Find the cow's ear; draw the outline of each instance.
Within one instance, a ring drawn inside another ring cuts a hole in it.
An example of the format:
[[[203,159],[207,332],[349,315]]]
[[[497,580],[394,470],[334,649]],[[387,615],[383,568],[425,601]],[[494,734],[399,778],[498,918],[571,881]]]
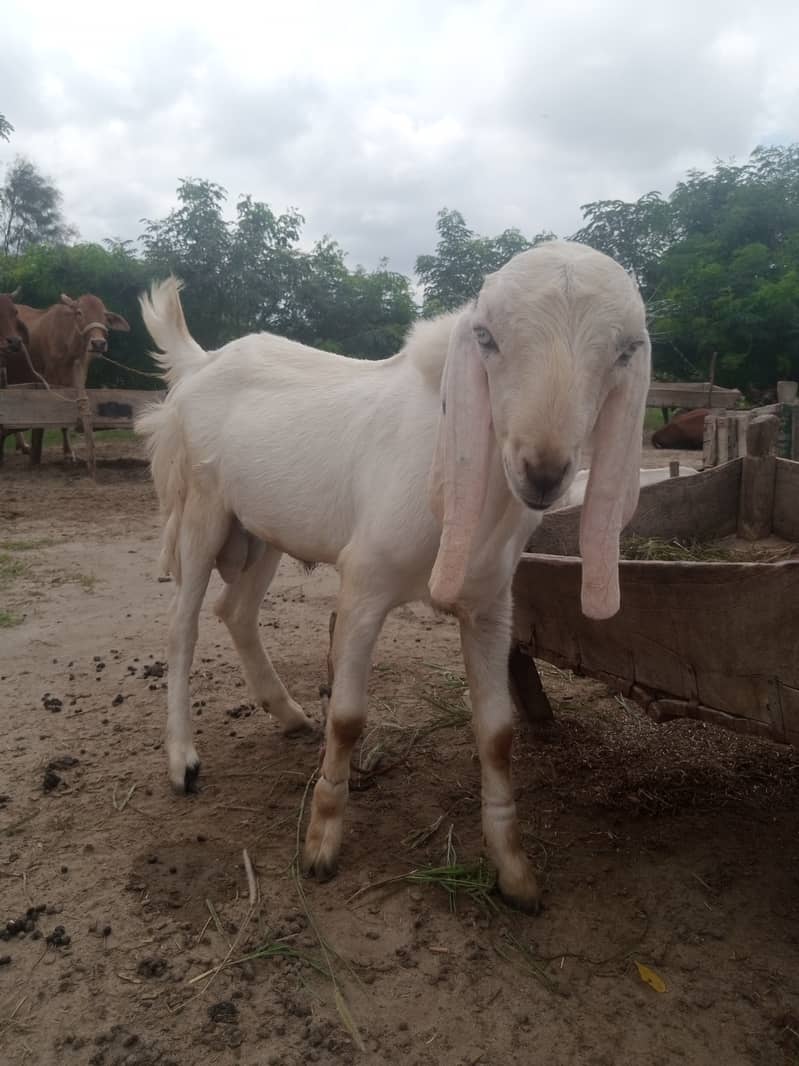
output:
[[[129,332],[130,328],[129,324],[124,317],[116,313],[107,311],[105,316],[107,325],[111,329],[120,331]]]

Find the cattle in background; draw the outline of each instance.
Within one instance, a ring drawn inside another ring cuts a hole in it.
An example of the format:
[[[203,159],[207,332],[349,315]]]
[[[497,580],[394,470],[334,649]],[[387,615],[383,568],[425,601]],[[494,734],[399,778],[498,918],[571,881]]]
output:
[[[677,414],[670,422],[653,433],[652,438],[653,447],[661,448],[693,450],[701,450],[703,446],[705,417],[711,413],[709,409],[702,408]]]
[[[85,387],[90,363],[94,355],[103,355],[108,351],[108,330],[130,331],[130,326],[123,316],[107,310],[102,300],[95,295],[84,294],[76,300],[62,294],[60,302],[43,311],[18,304],[18,314],[27,327],[30,337],[28,346],[34,368],[53,387]],[[64,457],[74,460],[68,429],[62,429]]]
[[[22,384],[31,380],[31,374],[24,351],[29,339],[27,327],[20,317],[15,302],[20,290],[16,289],[12,294],[0,294],[0,386]],[[15,433],[17,451],[27,453],[29,449],[21,432]],[[0,453],[4,445],[5,435],[0,435]],[[5,381],[1,380],[4,375]]]

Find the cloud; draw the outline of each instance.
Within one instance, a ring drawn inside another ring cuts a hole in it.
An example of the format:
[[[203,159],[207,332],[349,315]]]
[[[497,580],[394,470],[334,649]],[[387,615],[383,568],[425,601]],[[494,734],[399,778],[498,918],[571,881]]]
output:
[[[416,256],[435,247],[435,214],[441,206],[461,209],[472,228],[492,234],[513,225],[530,234],[548,228],[567,235],[580,225],[579,204],[604,197],[634,198],[656,187],[666,194],[689,166],[710,166],[716,157],[745,156],[760,141],[799,139],[799,80],[792,47],[799,34],[799,15],[791,2],[682,2],[652,10],[627,0],[563,0],[557,5],[523,5],[503,0],[345,2],[335,5],[309,0],[252,7],[239,0],[210,8],[179,0],[168,5],[142,0],[135,12],[92,0],[66,21],[51,0],[42,0],[7,20],[1,109],[17,128],[10,145],[0,145],[0,164],[23,152],[51,177],[64,194],[64,212],[86,239],[139,236],[142,218],[161,217],[173,204],[178,179],[198,176],[223,184],[234,198],[248,192],[279,210],[295,205],[307,218],[307,242],[329,232],[350,254],[350,262],[371,266],[387,255],[393,267],[410,273]]]

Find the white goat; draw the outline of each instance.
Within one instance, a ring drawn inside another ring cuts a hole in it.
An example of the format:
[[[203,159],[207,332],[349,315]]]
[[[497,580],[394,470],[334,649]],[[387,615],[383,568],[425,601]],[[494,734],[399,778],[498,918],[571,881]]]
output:
[[[551,510],[561,510],[583,504],[590,473],[590,469],[581,469],[575,476],[571,486]],[[657,468],[644,468],[640,470],[639,485],[641,488],[671,479],[670,467],[659,467]],[[679,470],[679,477],[695,475],[699,472],[695,468],[680,465]]]
[[[582,517],[583,611],[592,618],[607,618],[618,610],[618,537],[637,505],[643,417],[649,378],[650,346],[642,301],[631,278],[611,259],[582,245],[554,241],[519,255],[486,280],[477,299],[462,311],[416,325],[400,353],[380,363],[323,353],[271,335],[252,335],[207,354],[188,335],[175,279],[156,285],[141,306],[171,386],[168,398],[141,418],[137,428],[149,438],[153,474],[165,518],[163,561],[177,579],[170,620],[167,746],[171,782],[179,789],[192,789],[200,765],[192,740],[188,681],[202,600],[214,565],[227,584],[214,608],[229,628],[254,696],[289,732],[310,722],[284,688],[259,641],[257,611],[284,551],[299,560],[335,564],[342,578],[332,653],[334,680],[326,727],[326,746],[304,846],[303,869],[321,880],[334,874],[341,843],[352,749],[365,724],[370,656],[387,612],[401,603],[421,599],[458,615],[482,774],[482,827],[504,897],[524,909],[537,908],[536,876],[522,849],[510,779],[513,715],[508,686],[512,577],[525,544],[544,513],[570,487],[582,449],[593,435],[593,464]]]

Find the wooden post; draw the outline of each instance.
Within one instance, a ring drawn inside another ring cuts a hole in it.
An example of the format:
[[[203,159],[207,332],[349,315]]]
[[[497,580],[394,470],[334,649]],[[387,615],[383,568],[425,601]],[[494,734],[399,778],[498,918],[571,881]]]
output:
[[[509,662],[509,676],[511,696],[522,720],[529,726],[539,726],[552,723],[554,719],[552,709],[545,691],[533,657],[525,652],[520,645],[514,644],[511,650]]]
[[[729,421],[725,410],[717,417],[717,463],[720,465],[729,461],[728,430]]]
[[[0,389],[5,389],[7,386],[7,372],[4,358],[0,355]],[[2,465],[4,460],[5,440],[4,426],[0,425],[0,465]]]
[[[755,540],[769,536],[772,530],[776,469],[776,448],[780,421],[774,414],[753,418],[747,428],[746,442],[747,456],[743,458],[738,517],[738,536],[748,540]]]
[[[717,359],[717,352],[714,351],[711,356],[709,372],[707,407],[712,410],[713,405],[712,401]]]
[[[78,413],[81,420],[87,455],[87,472],[92,480],[96,480],[96,458],[91,410],[88,397],[85,388],[81,388],[77,402]]]
[[[31,429],[31,442],[30,461],[31,465],[38,465],[41,463],[44,429]]]
[[[712,413],[706,416],[704,424],[703,449],[703,469],[709,469],[718,465],[717,434],[717,416]]]
[[[679,477],[680,473],[680,465],[679,460],[672,460],[669,464],[669,479]]]
[[[746,435],[749,419],[745,413],[736,417],[737,439],[737,453],[738,457],[742,457],[747,454],[746,441]]]

